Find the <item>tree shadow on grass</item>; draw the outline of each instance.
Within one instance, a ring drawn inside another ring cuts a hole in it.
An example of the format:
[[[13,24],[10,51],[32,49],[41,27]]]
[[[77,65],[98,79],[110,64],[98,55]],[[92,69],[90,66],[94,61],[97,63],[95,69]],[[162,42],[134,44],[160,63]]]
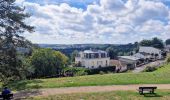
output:
[[[43,86],[40,86],[40,83],[44,82],[43,81],[36,79],[38,80],[34,79],[36,80],[23,80],[19,81],[11,82],[7,85],[8,88],[13,91],[17,91],[18,92],[14,93],[14,100],[21,100],[26,99],[31,97],[40,95],[42,94],[40,90],[39,89]]]
[[[14,100],[22,100],[27,99],[32,97],[37,96],[42,94],[42,92],[38,90],[23,90],[21,91],[20,91],[14,94]]]
[[[18,81],[12,82],[7,85],[11,90],[21,91],[22,90],[26,90],[37,89],[41,88],[40,83],[44,82],[40,80],[21,80],[23,81]]]
[[[163,96],[156,93],[152,94],[148,93],[146,93],[145,92],[144,97],[163,97]]]

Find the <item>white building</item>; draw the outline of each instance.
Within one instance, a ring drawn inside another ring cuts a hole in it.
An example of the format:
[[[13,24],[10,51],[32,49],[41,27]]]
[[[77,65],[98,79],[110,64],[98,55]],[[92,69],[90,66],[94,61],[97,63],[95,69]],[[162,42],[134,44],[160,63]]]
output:
[[[166,45],[165,49],[167,49],[164,51],[170,52],[170,45]]]
[[[150,57],[153,56],[157,55],[157,58],[160,59],[162,58],[162,51],[159,49],[152,47],[147,47],[141,46],[139,49],[139,53],[144,53],[150,55]]]
[[[109,57],[107,52],[99,50],[86,50],[82,52],[78,52],[80,53],[75,57],[75,63],[78,63],[76,64],[80,63],[83,67],[92,69],[94,68],[105,67],[109,66],[110,62],[110,57]]]
[[[140,58],[139,58],[132,56],[119,56],[118,58],[120,59],[118,60],[127,65],[127,69],[135,69],[133,68],[137,67],[137,63],[138,63]]]

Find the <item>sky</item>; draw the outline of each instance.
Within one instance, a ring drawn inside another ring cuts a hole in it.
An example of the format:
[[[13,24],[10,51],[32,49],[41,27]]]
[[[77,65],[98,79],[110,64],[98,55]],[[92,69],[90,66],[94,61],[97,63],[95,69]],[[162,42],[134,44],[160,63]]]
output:
[[[164,40],[170,38],[170,0],[16,0],[16,4],[25,7],[25,11],[31,14],[31,17],[26,19],[25,22],[30,25],[35,26],[35,32],[31,33],[26,32],[22,35],[34,43],[57,44],[83,44],[87,43],[106,44],[122,44],[131,43],[145,39],[150,39],[154,37],[160,38]]]

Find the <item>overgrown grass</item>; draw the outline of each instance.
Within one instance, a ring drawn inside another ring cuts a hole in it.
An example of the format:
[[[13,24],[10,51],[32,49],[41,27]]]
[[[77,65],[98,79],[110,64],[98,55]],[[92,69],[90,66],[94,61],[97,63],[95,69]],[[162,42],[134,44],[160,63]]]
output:
[[[170,98],[170,90],[160,90],[156,91],[156,94],[154,94],[150,95],[152,94],[138,95],[140,94],[135,91],[120,91],[106,92],[90,93],[84,93],[68,94],[56,95],[45,97],[37,97],[27,99],[29,100],[169,100]]]
[[[126,73],[112,74],[98,75],[80,76],[75,77],[59,78],[40,79],[30,80],[25,80],[11,83],[9,86],[10,87],[14,90],[34,89],[41,88],[53,88],[66,87],[70,87],[87,86],[91,86],[108,85],[118,85],[135,84],[169,84],[170,82],[170,65],[165,65],[165,66],[160,68],[157,70],[153,72],[146,72],[134,74],[135,73]]]

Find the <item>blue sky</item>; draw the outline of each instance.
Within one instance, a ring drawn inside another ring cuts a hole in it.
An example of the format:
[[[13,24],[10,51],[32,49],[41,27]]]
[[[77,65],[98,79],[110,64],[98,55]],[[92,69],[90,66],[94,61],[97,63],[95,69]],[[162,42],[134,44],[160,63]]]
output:
[[[109,43],[111,44],[116,43],[116,44],[133,42],[142,40],[143,39],[150,39],[154,37],[158,37],[164,40],[170,37],[170,0],[15,0],[18,4],[26,7],[26,11],[32,15],[29,19],[26,20],[27,23],[36,27],[35,32],[31,33],[25,32],[23,35],[34,43],[39,43],[60,44],[66,44],[89,43]]]
[[[66,3],[73,7],[85,9],[87,8],[87,5],[95,3],[98,3],[99,5],[99,0],[25,0],[28,2],[32,2],[37,3],[42,5],[49,4],[57,4]]]

